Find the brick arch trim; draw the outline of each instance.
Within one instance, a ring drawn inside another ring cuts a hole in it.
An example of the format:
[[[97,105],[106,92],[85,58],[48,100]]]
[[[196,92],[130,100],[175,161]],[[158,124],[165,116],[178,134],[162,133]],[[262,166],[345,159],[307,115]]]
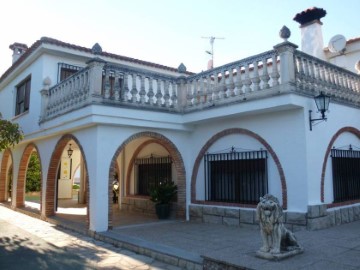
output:
[[[3,154],[1,163],[0,180],[0,202],[4,202],[6,198],[6,190],[7,190],[6,186],[7,170],[7,165],[10,157],[11,162],[12,160],[13,162],[12,152],[8,149],[6,149]]]
[[[125,148],[127,144],[136,139],[143,137],[149,137],[150,139],[143,144],[142,148],[149,143],[157,143],[163,146],[169,153],[174,163],[175,168],[177,173],[177,184],[178,188],[177,197],[177,216],[181,218],[185,218],[186,200],[186,176],[184,163],[180,152],[177,148],[173,142],[163,135],[155,132],[140,132],[131,136],[122,143],[116,151],[113,157],[110,165],[109,174],[109,183],[108,188],[109,192],[108,205],[109,214],[108,227],[112,229],[112,203],[111,199],[112,177],[115,171],[115,167],[117,162],[117,158],[120,154]],[[140,151],[141,146],[136,149]]]
[[[343,133],[349,132],[355,135],[360,139],[360,130],[357,129],[353,127],[351,127],[347,126],[349,127],[344,127],[340,129],[334,134],[329,143],[326,151],[325,154],[322,167],[321,178],[321,202],[324,203],[324,189],[325,179],[325,175],[327,164],[328,158],[330,154],[331,149],[337,138]]]
[[[64,134],[58,141],[52,153],[50,161],[49,166],[48,172],[46,180],[45,203],[45,216],[47,217],[51,216],[55,214],[55,190],[56,180],[58,169],[58,167],[62,153],[69,141],[72,140],[76,143],[80,150],[83,160],[86,173],[86,181],[85,179],[86,185],[87,197],[86,201],[87,213],[87,226],[89,226],[90,213],[89,208],[89,203],[90,189],[86,158],[83,148],[79,141],[74,135],[70,134]]]
[[[201,161],[208,150],[216,141],[223,137],[231,135],[236,134],[246,135],[255,139],[261,143],[266,149],[269,153],[273,159],[279,172],[282,194],[283,209],[287,209],[287,188],[285,176],[282,166],[278,157],[272,147],[262,137],[255,133],[249,130],[240,128],[231,128],[233,129],[228,129],[221,131],[210,138],[205,144],[200,151],[195,161],[195,162],[191,178],[191,202],[196,204],[196,186],[197,176]]]
[[[23,207],[25,203],[25,197],[24,199],[25,191],[26,175],[29,161],[31,155],[33,151],[36,151],[40,162],[40,171],[42,171],[41,168],[41,159],[39,154],[38,147],[33,143],[29,143],[26,147],[21,157],[18,171],[18,175],[16,191],[16,203],[15,207],[20,208],[18,207]],[[40,195],[40,210],[41,212],[42,202],[42,196]],[[42,194],[42,174],[40,179],[41,183],[41,192],[40,194]]]

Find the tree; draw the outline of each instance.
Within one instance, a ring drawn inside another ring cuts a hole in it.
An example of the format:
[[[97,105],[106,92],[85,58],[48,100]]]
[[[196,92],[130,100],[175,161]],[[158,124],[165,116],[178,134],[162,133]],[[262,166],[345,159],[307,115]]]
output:
[[[19,143],[19,141],[23,139],[23,133],[22,131],[17,123],[13,123],[7,120],[3,119],[1,113],[0,114],[0,151],[15,145],[15,144]]]
[[[33,192],[40,191],[41,187],[41,177],[40,162],[37,154],[36,153],[32,153],[29,161],[26,176],[26,192]]]

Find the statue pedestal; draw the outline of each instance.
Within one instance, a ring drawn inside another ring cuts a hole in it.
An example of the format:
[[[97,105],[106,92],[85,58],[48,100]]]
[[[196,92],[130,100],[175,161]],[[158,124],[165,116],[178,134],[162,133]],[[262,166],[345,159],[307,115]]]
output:
[[[269,252],[265,252],[259,251],[256,252],[256,256],[260,258],[270,260],[274,260],[276,261],[285,259],[303,253],[303,248],[299,247],[289,251],[282,251],[281,253],[273,254]]]

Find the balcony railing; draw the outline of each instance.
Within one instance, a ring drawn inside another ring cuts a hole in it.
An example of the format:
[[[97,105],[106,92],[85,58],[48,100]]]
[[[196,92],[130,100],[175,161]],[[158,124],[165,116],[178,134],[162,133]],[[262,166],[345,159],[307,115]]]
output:
[[[100,59],[93,59],[88,62],[88,66],[62,82],[47,90],[42,90],[42,111],[41,122],[45,121],[90,104],[109,104],[120,107],[129,107],[183,113],[210,107],[248,100],[254,98],[264,97],[290,91],[313,95],[322,91],[336,99],[352,103],[360,107],[360,76],[331,64],[296,50],[296,45],[288,42],[284,42],[276,46],[270,51],[190,76],[178,75],[170,75],[123,65],[109,64]]]

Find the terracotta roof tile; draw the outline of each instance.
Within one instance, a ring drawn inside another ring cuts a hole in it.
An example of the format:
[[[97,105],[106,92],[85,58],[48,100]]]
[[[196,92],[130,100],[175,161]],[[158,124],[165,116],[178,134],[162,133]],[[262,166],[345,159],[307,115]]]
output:
[[[76,50],[88,53],[92,53],[92,49],[73,44],[64,42],[53,38],[47,37],[43,37],[37,41],[14,63],[4,73],[0,78],[0,83],[14,70],[33,52],[42,44],[47,43],[45,44],[50,44],[65,48]],[[170,67],[158,64],[137,59],[120,55],[110,53],[106,52],[102,52],[96,56],[103,56],[115,59],[134,63],[151,67],[157,68],[174,72],[179,71],[175,68]],[[185,72],[189,75],[194,74],[191,72]]]

